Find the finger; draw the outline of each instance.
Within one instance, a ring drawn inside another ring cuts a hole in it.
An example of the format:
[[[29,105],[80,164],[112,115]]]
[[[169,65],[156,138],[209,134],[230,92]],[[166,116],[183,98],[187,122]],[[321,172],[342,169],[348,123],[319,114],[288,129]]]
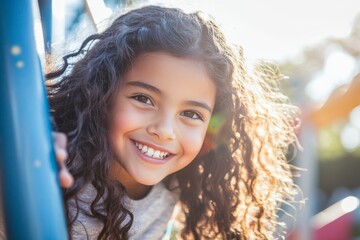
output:
[[[67,138],[65,134],[57,132],[53,132],[52,134],[54,142],[54,149],[56,157],[57,162],[59,167],[59,173],[60,185],[65,188],[71,187],[73,184],[74,180],[72,176],[69,172],[66,166],[65,162],[68,157],[68,154],[66,148],[67,142]]]
[[[68,188],[72,186],[74,181],[73,178],[73,177],[68,170],[66,166],[65,161],[67,158],[67,156],[66,155],[61,162],[59,159],[58,162],[60,170],[59,171],[60,185],[65,188]],[[64,150],[64,153],[68,154],[65,151]],[[61,150],[60,152],[62,152]]]
[[[72,176],[68,171],[66,168],[61,168],[60,173],[59,171],[60,185],[64,188],[68,188],[72,186],[74,182],[74,180]]]
[[[52,134],[54,141],[55,145],[56,145],[60,148],[66,149],[67,143],[67,138],[65,134],[60,132],[52,132]]]
[[[68,157],[68,153],[67,153],[66,149],[57,147],[59,146],[56,146],[56,144],[54,148],[57,162],[60,164],[65,161]]]

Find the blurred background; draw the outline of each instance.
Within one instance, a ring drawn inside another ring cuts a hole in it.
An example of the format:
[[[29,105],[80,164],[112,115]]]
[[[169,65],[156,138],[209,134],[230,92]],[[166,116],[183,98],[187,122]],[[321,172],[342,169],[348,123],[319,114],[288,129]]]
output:
[[[360,189],[360,76],[356,77],[360,72],[360,0],[327,1],[323,0],[312,1],[264,0],[209,0],[187,1],[183,0],[173,1],[117,0],[52,0],[52,32],[43,32],[52,41],[42,41],[40,18],[35,19],[39,54],[44,56],[44,47],[56,57],[76,49],[87,35],[102,29],[116,16],[128,8],[151,4],[158,4],[179,7],[189,11],[200,10],[213,16],[224,28],[230,40],[244,49],[245,58],[251,64],[261,61],[276,63],[286,78],[280,83],[282,89],[290,98],[292,103],[300,107],[302,112],[301,117],[302,125],[298,137],[303,149],[292,163],[303,169],[299,171],[302,176],[295,179],[302,191],[302,196],[298,196],[293,208],[289,207],[285,209],[292,217],[284,214],[280,216],[287,224],[289,234],[287,238],[295,240],[323,239],[332,240],[360,239],[360,212],[359,206]],[[49,1],[39,1],[41,10],[41,4]]]

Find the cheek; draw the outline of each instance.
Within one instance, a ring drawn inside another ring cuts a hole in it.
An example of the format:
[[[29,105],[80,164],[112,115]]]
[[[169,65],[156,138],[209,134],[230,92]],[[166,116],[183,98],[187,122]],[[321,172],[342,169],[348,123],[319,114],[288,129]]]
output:
[[[183,131],[182,144],[184,152],[184,156],[185,155],[193,159],[190,160],[193,160],[200,151],[204,141],[206,131],[201,129],[194,130],[192,129],[188,129],[185,131]]]
[[[121,145],[122,141],[123,138],[125,134],[134,130],[138,128],[140,123],[139,124],[139,119],[142,119],[136,111],[132,111],[131,108],[125,106],[121,106],[123,107],[116,109],[116,112],[115,112],[111,121],[110,128],[110,135],[111,141],[113,145]]]

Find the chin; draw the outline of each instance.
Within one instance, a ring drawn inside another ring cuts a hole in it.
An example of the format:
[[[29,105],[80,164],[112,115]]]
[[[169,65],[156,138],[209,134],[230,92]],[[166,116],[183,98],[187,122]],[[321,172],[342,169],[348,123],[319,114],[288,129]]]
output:
[[[164,178],[161,178],[158,177],[154,178],[142,178],[136,179],[137,182],[143,185],[152,186],[157,184],[161,182]]]

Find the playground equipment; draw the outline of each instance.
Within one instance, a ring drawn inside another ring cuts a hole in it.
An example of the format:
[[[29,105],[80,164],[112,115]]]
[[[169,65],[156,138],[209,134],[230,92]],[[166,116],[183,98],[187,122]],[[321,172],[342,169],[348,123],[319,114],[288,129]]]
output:
[[[0,107],[1,111],[0,118],[0,182],[2,190],[2,196],[7,239],[34,239],[38,240],[45,239],[68,239],[66,227],[60,188],[58,183],[57,168],[52,143],[48,105],[40,62],[35,47],[33,19],[31,1],[25,0],[0,1]],[[51,4],[51,1],[42,0],[42,4]]]

